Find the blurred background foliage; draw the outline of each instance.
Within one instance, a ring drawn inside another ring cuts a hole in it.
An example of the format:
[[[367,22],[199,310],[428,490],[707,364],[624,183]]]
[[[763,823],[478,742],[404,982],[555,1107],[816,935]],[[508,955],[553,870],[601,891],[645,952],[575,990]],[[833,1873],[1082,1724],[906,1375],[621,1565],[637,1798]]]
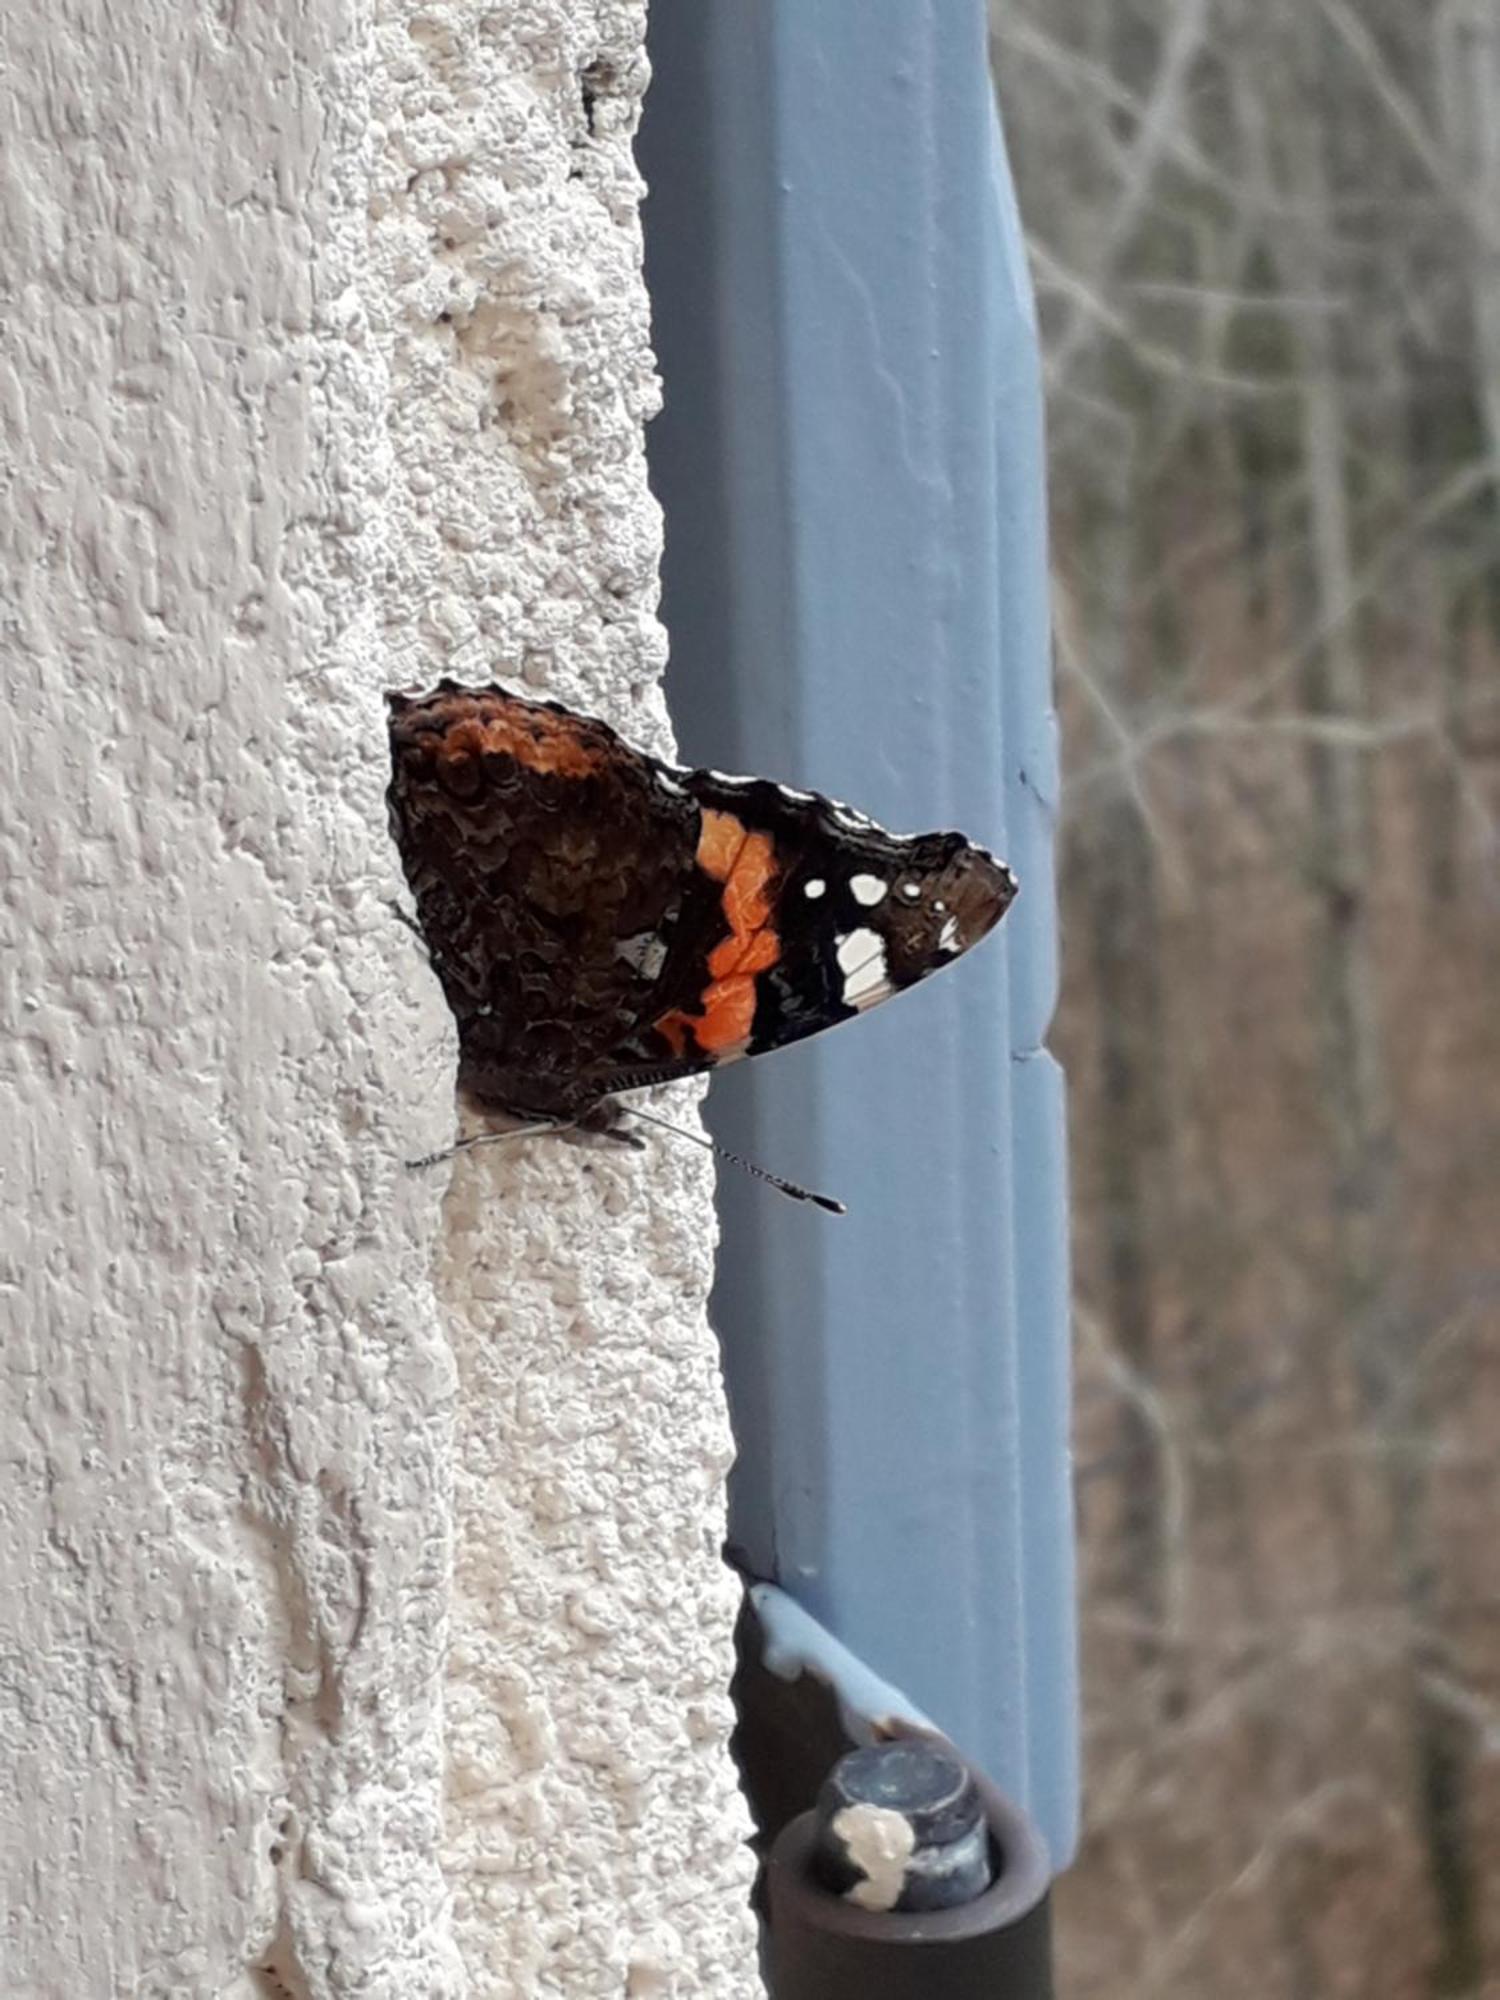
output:
[[[1061,1990],[1072,2000],[1315,2000],[1500,1995],[1500,448],[1500,0],[993,0],[994,65],[1038,293],[1049,385],[1056,633],[1067,777],[1062,863],[1065,987],[1055,1040],[1071,1074],[1079,1351],[1077,1430],[1085,1659],[1086,1843],[1060,1894]]]

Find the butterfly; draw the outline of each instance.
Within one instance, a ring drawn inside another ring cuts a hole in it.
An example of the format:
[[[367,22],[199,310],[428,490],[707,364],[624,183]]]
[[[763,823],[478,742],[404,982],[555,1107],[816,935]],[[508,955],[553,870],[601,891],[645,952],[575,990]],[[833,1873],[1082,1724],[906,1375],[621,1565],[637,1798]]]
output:
[[[833,799],[759,779],[677,767],[629,744],[604,722],[497,686],[466,687],[444,680],[430,693],[389,695],[391,824],[434,968],[458,1025],[460,1089],[475,1106],[547,1122],[609,1126],[616,1095],[769,1052],[855,1017],[960,957],[999,923],[1018,887],[1007,866],[957,832],[895,835]]]

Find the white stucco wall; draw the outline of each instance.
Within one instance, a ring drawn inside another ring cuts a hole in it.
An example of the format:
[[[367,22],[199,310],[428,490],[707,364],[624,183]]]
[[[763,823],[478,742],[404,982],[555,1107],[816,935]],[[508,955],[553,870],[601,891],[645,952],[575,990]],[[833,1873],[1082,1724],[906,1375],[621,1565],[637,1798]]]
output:
[[[13,479],[0,525],[6,703],[0,732],[0,1985],[27,2000],[484,1996],[754,1995],[743,1817],[724,1746],[732,1590],[716,1559],[727,1439],[704,1306],[711,1251],[711,1181],[693,1150],[487,1149],[419,1178],[400,1164],[451,1130],[451,1037],[434,979],[382,900],[399,886],[383,807],[385,686],[505,673],[665,740],[653,595],[658,525],[644,485],[641,426],[653,400],[629,136],[643,77],[641,0],[514,0],[377,9],[337,1],[68,3],[7,11],[0,120],[12,156],[0,203],[0,458]]]

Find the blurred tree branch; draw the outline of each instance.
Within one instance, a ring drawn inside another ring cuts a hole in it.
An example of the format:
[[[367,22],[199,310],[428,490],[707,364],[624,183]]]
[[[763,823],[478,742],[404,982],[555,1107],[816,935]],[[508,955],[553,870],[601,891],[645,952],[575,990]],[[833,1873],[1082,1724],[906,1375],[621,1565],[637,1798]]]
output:
[[[1062,1048],[1073,1077],[1080,1293],[1079,1424],[1092,1815],[1084,1862],[1063,1892],[1073,1995],[1394,2000],[1477,1993],[1497,1973],[1479,1893],[1500,1852],[1500,1804],[1477,1778],[1500,1712],[1500,1632],[1489,1540],[1500,1506],[1500,1253],[1494,1202],[1500,1133],[1500,271],[1500,4],[1487,0],[993,0],[995,59],[1036,278],[1050,388],[1059,683],[1067,747]]]

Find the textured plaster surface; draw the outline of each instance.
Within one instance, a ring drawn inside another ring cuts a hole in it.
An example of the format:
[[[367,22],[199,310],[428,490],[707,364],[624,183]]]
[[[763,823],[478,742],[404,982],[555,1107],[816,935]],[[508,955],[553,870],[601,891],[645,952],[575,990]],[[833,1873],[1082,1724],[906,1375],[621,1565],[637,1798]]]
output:
[[[711,1191],[694,1155],[491,1148],[423,1179],[401,1168],[450,1129],[451,1040],[434,979],[382,901],[397,885],[383,814],[385,685],[500,670],[663,736],[653,578],[657,528],[642,476],[640,425],[652,397],[628,138],[641,79],[638,6],[439,6],[378,16],[341,0],[244,8],[71,0],[5,14],[0,203],[0,606],[5,682],[0,804],[0,1986],[27,2000],[426,2000],[426,1996],[753,1995],[740,1812],[723,1747],[731,1594],[716,1557],[726,1440],[705,1316]]]
[[[379,900],[394,885],[381,823],[381,692],[372,666],[385,376],[353,291],[364,235],[368,110],[346,56],[354,18],[337,5],[240,10],[78,4],[7,12],[0,428],[5,660],[0,1199],[0,1957],[5,1991],[50,2000],[275,1994],[400,1996],[461,1991],[437,1849],[441,1798],[440,1698],[454,1374],[426,1282],[433,1199],[398,1164],[414,1137],[440,1125],[405,1053],[434,1017]]]
[[[712,1253],[712,1176],[695,1149],[654,1140],[642,1154],[546,1139],[464,1154],[451,1170],[441,1288],[458,1359],[457,1568],[447,1706],[449,1777],[446,1850],[458,1938],[476,1993],[495,1999],[758,1995],[743,1812],[725,1751],[734,1589],[717,1556],[730,1448],[705,1305]],[[669,747],[658,688],[665,641],[654,616],[660,526],[645,480],[642,426],[656,405],[631,142],[645,79],[640,1],[521,0],[505,7],[449,1],[382,14],[374,116],[385,137],[375,180],[373,255],[384,286],[394,467],[385,638],[399,684],[499,678],[602,714],[659,749]]]

